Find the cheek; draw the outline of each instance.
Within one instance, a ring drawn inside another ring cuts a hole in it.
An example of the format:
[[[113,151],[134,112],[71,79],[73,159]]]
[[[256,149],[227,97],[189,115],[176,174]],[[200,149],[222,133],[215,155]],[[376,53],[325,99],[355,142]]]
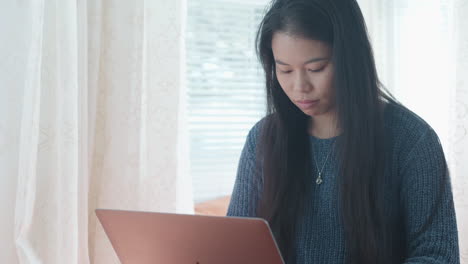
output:
[[[330,101],[330,100],[334,100],[335,90],[333,80],[333,76],[332,74],[328,74],[321,77],[324,77],[319,80],[317,80],[317,87],[320,87],[320,93]]]

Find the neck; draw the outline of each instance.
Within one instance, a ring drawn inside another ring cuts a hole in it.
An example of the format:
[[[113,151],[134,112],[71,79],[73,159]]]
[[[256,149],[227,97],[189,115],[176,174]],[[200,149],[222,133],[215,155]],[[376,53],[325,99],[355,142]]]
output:
[[[309,121],[308,132],[311,136],[312,135],[317,138],[324,139],[330,138],[338,136],[340,132],[338,128],[337,119],[335,114],[329,113],[331,114],[327,114],[316,116],[311,117]]]

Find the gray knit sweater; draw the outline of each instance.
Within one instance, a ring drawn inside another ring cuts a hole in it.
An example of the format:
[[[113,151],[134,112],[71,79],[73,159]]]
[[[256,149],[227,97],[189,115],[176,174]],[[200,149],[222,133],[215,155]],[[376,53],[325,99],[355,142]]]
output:
[[[392,154],[389,161],[392,169],[391,177],[398,177],[399,185],[388,192],[392,204],[387,212],[392,215],[397,215],[405,231],[398,233],[406,251],[404,263],[459,263],[459,252],[456,220],[450,182],[447,178],[446,190],[441,206],[429,228],[424,233],[414,236],[427,219],[437,192],[443,170],[444,154],[437,135],[431,127],[415,114],[404,108],[393,104],[386,107],[384,115],[384,121],[391,144]],[[337,160],[332,153],[322,172],[323,183],[319,185],[312,183],[310,195],[304,198],[311,202],[306,206],[304,217],[298,220],[298,231],[295,243],[297,264],[320,263],[344,263],[347,252],[343,229],[339,219],[339,212],[336,204],[337,190],[332,183],[337,180]],[[227,216],[256,217],[256,205],[262,191],[261,181],[254,181],[253,176],[256,145],[263,119],[250,130],[240,158],[235,184]],[[336,138],[320,139],[310,136],[309,143],[318,164],[321,168]]]

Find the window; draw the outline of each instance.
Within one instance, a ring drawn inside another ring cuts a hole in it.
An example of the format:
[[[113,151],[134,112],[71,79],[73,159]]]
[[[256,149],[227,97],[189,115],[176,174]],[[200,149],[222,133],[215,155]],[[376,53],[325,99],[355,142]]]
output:
[[[249,130],[265,113],[264,75],[256,57],[254,44],[256,31],[263,15],[266,5],[266,1],[247,1],[243,2],[222,0],[189,0],[188,5],[186,55],[187,53],[187,82],[191,172],[193,181],[194,199],[196,203],[231,194],[236,174],[240,154]]]

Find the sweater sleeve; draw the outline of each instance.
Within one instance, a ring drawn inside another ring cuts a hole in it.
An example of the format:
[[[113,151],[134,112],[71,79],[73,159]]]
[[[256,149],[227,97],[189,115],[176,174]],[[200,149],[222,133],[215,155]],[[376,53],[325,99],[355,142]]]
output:
[[[244,146],[241,155],[238,165],[237,174],[227,213],[227,216],[250,217],[255,217],[257,204],[259,198],[260,186],[259,173],[256,173],[256,142],[259,128],[258,122],[249,132]]]
[[[415,144],[411,151],[407,154],[406,160],[401,168],[402,184],[400,199],[403,211],[403,222],[405,230],[406,250],[406,258],[404,263],[410,264],[423,263],[460,263],[456,218],[450,180],[446,167],[446,163],[442,147],[434,130],[428,128]],[[434,212],[433,219],[429,216]],[[436,203],[438,197],[442,199]]]

